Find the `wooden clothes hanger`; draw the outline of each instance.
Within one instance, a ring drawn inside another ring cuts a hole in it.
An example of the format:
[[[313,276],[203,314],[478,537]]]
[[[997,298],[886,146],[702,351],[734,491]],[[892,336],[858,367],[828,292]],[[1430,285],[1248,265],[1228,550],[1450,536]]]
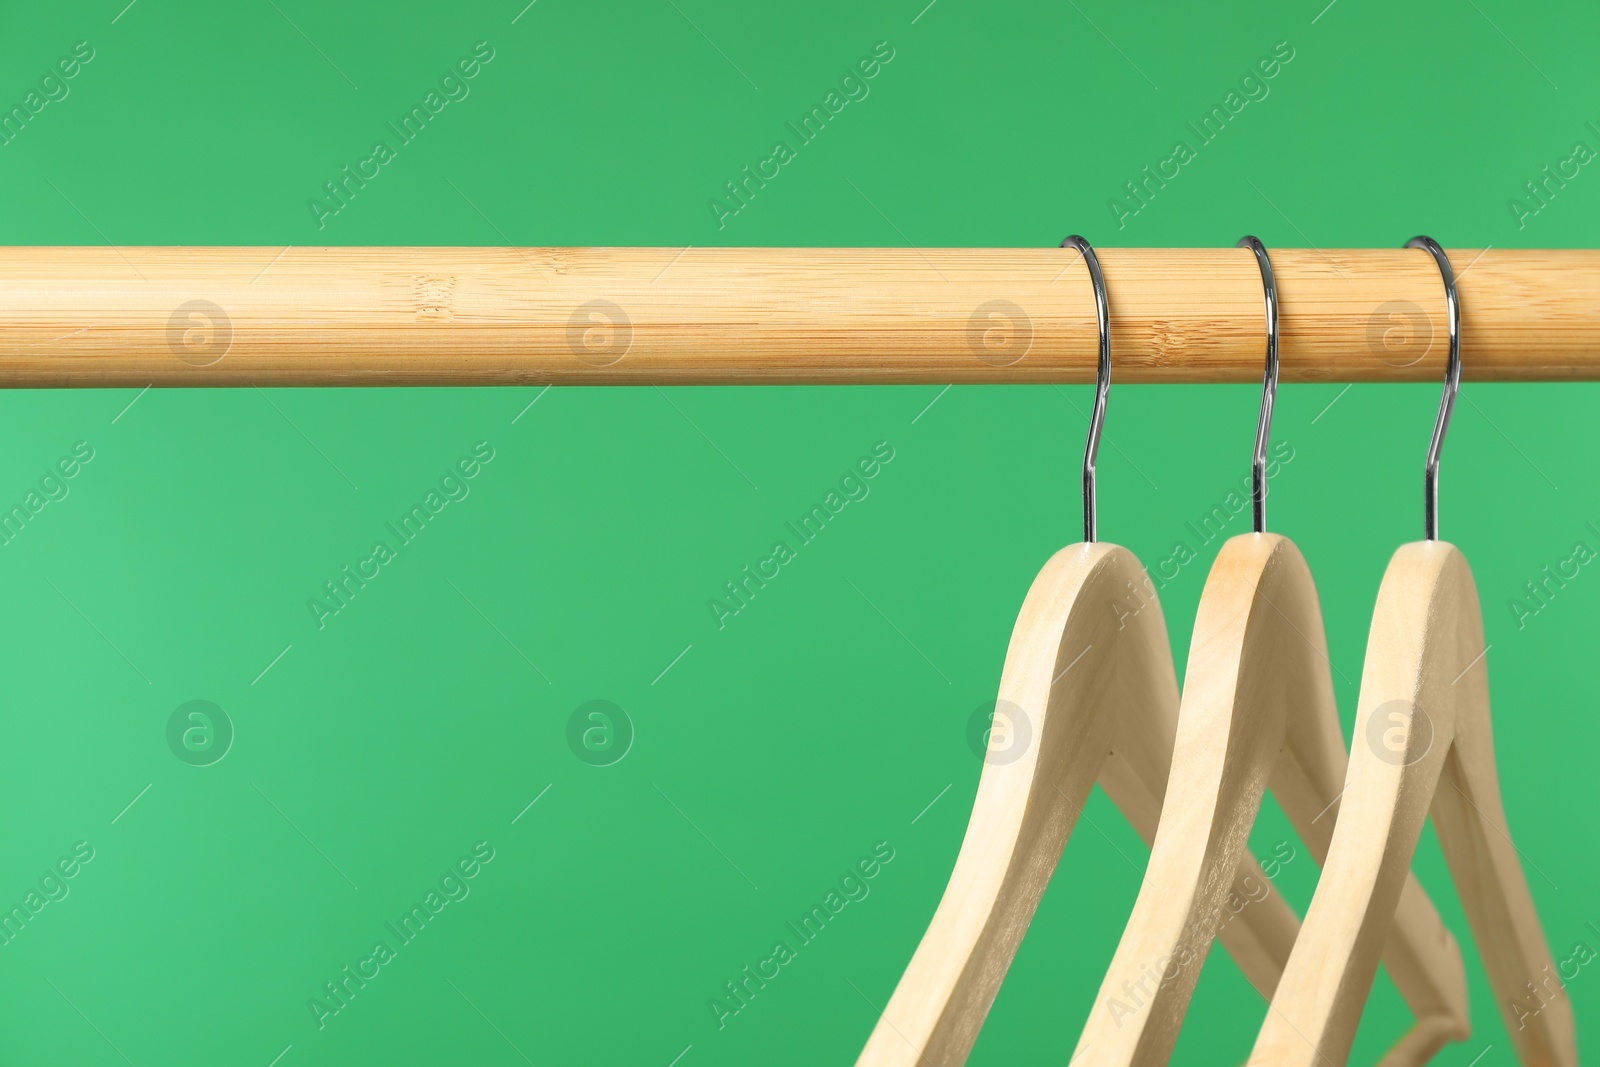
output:
[[[1303,558],[1291,541],[1269,533],[1230,538],[1219,555],[1202,597],[1185,680],[1171,775],[1141,892],[1075,1050],[1083,1065],[1167,1063],[1227,894],[1226,876],[1243,857],[1264,789],[1270,787],[1316,863],[1326,863],[1347,761],[1332,693],[1318,599]],[[1464,972],[1458,947],[1420,886],[1401,864],[1396,884],[1398,916],[1383,948],[1387,967],[1418,1023],[1383,1060],[1384,1065],[1423,1064],[1449,1040],[1462,1040],[1470,1033]]]
[[[1370,631],[1358,706],[1357,728],[1370,743],[1356,746],[1346,780],[1343,806],[1306,921],[1249,1062],[1264,1067],[1342,1063],[1347,1055],[1374,976],[1376,949],[1389,927],[1403,873],[1408,869],[1429,810],[1509,1036],[1522,1064],[1567,1067],[1576,1063],[1573,1015],[1552,961],[1504,814],[1494,757],[1480,604],[1469,566],[1459,549],[1438,540],[1436,471],[1460,378],[1459,309],[1449,260],[1431,239],[1418,237],[1407,246],[1427,249],[1438,264],[1446,289],[1450,345],[1445,387],[1425,467],[1425,540],[1404,545],[1394,554],[1381,583]]]
[[[1017,619],[1003,669],[991,741],[965,836],[951,876],[932,921],[857,1062],[859,1067],[961,1064],[968,1054],[1084,804],[1097,780],[1147,844],[1154,839],[1177,731],[1178,692],[1164,620],[1145,570],[1126,548],[1095,542],[1094,467],[1109,381],[1109,322],[1104,287],[1094,252],[1080,237],[1067,240],[1083,254],[1095,288],[1101,340],[1099,381],[1084,462],[1085,542],[1058,550],[1034,580]],[[1257,990],[1270,997],[1298,930],[1298,920],[1251,858],[1246,857],[1228,880],[1247,907],[1220,932],[1223,943]]]
[[[1261,242],[1247,236],[1263,277],[1268,322],[1267,363],[1253,461],[1254,533],[1233,537],[1222,547],[1201,596],[1184,685],[1173,764],[1149,865],[1131,917],[1078,1043],[1072,1062],[1099,1065],[1166,1064],[1212,939],[1230,876],[1242,855],[1268,785],[1318,864],[1327,856],[1347,763],[1316,589],[1300,551],[1282,536],[1265,533],[1266,456],[1277,377],[1277,298],[1270,263]],[[1397,921],[1372,949],[1385,948],[1385,962],[1418,1022],[1385,1059],[1384,1064],[1423,1064],[1446,1042],[1469,1034],[1465,978],[1459,950],[1425,894],[1402,864],[1396,868]]]
[[[995,730],[957,861],[935,915],[857,1062],[858,1067],[934,1066],[964,1063],[1096,779],[1147,844],[1154,839],[1178,721],[1178,694],[1165,627],[1153,590],[1123,628],[1114,607],[1149,578],[1133,555],[1119,546],[1087,542],[1063,548],[1046,563],[1027,594],[1009,645],[995,712]],[[1248,856],[1230,880],[1235,894],[1252,902],[1220,932],[1223,942],[1257,990],[1270,997],[1295,937],[1299,921]]]

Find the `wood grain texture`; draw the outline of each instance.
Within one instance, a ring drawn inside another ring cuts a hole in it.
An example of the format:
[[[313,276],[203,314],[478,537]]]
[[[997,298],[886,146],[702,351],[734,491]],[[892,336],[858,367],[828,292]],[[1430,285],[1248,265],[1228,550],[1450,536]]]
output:
[[[1126,548],[1096,543],[1067,546],[1054,555],[1037,575],[1018,614],[1001,678],[995,725],[963,843],[937,911],[859,1058],[858,1067],[940,1067],[964,1063],[1096,779],[1147,844],[1155,837],[1177,726],[1178,693],[1164,621],[1146,572]],[[1224,945],[1264,998],[1274,990],[1297,933],[1299,921],[1252,859],[1246,857],[1232,879],[1261,900],[1222,934]]]
[[[7,385],[33,387],[885,383],[1024,383],[1093,381],[1097,340],[1092,294],[1081,257],[1059,248],[987,249],[0,247],[0,347]],[[1438,381],[1447,354],[1444,300],[1437,268],[1422,250],[1304,250],[1272,249],[1281,305],[1281,380],[1287,382]],[[1261,280],[1249,249],[1106,249],[1099,251],[1109,297],[1117,382],[1243,382],[1259,380],[1266,341]],[[1450,252],[1459,278],[1466,381],[1600,380],[1600,250]]]
[[[1454,546],[1440,542],[1414,542],[1395,552],[1381,585],[1370,631],[1355,728],[1358,739],[1351,757],[1343,804],[1326,863],[1297,943],[1249,1062],[1253,1067],[1311,1067],[1344,1064],[1373,981],[1378,949],[1389,932],[1397,899],[1430,806],[1435,828],[1518,1061],[1530,1067],[1572,1067],[1577,1063],[1572,1009],[1551,958],[1505,817],[1493,754],[1482,621],[1477,593],[1467,561]]]
[[[1254,897],[1234,898],[1228,882],[1243,856],[1264,793],[1269,785],[1314,862],[1324,862],[1333,833],[1348,760],[1334,697],[1319,600],[1308,566],[1292,542],[1278,535],[1251,533],[1230,538],[1218,554],[1200,598],[1183,690],[1171,774],[1150,861],[1136,904],[1072,1059],[1096,1067],[1153,1067],[1167,1062],[1213,938],[1255,908]],[[1417,1030],[1383,1062],[1388,1065],[1425,1063],[1447,1039],[1463,1040],[1470,1032],[1464,970],[1458,948],[1422,889],[1401,870],[1406,907],[1390,933],[1384,955],[1398,988],[1419,1021]]]

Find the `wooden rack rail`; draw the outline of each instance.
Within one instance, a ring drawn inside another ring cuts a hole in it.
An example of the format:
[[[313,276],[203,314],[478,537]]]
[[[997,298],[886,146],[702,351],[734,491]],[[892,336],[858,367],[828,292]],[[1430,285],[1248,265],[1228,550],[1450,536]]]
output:
[[[21,387],[503,385],[532,384],[1062,383],[1093,381],[1097,340],[1092,293],[1081,257],[1064,249],[947,249],[266,247],[0,247],[0,352],[6,386]],[[1423,250],[1271,250],[1281,304],[1281,379],[1286,382],[1439,381],[1447,352],[1444,291],[1434,261]],[[1111,313],[1115,382],[1248,382],[1263,374],[1265,324],[1260,274],[1248,249],[1101,249]],[[1463,373],[1467,381],[1600,380],[1600,250],[1451,250],[1461,296]]]

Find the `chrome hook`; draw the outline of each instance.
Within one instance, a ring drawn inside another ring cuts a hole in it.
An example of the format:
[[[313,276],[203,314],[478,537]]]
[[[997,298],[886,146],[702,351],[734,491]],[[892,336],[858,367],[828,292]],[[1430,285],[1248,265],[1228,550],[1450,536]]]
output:
[[[1279,374],[1279,315],[1274,275],[1266,248],[1258,238],[1248,235],[1237,241],[1236,248],[1250,247],[1256,258],[1264,287],[1267,330],[1266,366],[1252,461],[1252,496],[1254,533],[1264,533],[1267,489],[1266,461],[1275,397]]]
[[[1425,463],[1425,493],[1424,506],[1425,540],[1437,542],[1439,530],[1438,509],[1438,473],[1442,447],[1460,385],[1461,371],[1459,328],[1460,310],[1454,273],[1446,254],[1435,240],[1425,235],[1420,235],[1407,242],[1406,248],[1421,248],[1431,255],[1439,268],[1445,291],[1448,328],[1448,359],[1442,395]]]
[[[1102,432],[1111,374],[1108,299],[1101,269],[1094,249],[1085,238],[1075,234],[1064,239],[1060,247],[1070,247],[1078,251],[1085,261],[1094,291],[1099,341],[1095,400],[1085,447],[1082,472],[1083,516],[1083,541],[1090,543],[1097,541],[1097,521],[1095,468],[1099,442]]]

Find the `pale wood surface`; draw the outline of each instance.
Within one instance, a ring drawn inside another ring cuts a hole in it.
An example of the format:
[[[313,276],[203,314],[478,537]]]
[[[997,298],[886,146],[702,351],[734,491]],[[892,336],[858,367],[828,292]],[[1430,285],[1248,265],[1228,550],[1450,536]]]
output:
[[[1319,600],[1308,566],[1292,542],[1278,535],[1250,533],[1229,539],[1218,553],[1200,600],[1182,693],[1172,770],[1149,865],[1131,917],[1077,1046],[1074,1063],[1148,1067],[1167,1063],[1212,938],[1231,910],[1228,880],[1245,851],[1264,791],[1269,785],[1314,862],[1323,863],[1333,834],[1348,759],[1334,699]],[[1445,1041],[1468,1036],[1467,989],[1459,949],[1418,884],[1405,878],[1406,905],[1384,952],[1391,973],[1420,1027],[1385,1063],[1424,1063]],[[1245,903],[1241,919],[1256,905]]]
[[[1036,577],[1019,612],[1003,668],[997,710],[1023,722],[996,722],[1003,739],[1025,730],[1030,740],[1016,749],[994,740],[983,768],[969,824],[949,881],[934,917],[857,1062],[874,1067],[940,1067],[964,1062],[1096,778],[1147,844],[1155,837],[1177,726],[1178,693],[1165,626],[1153,588],[1138,561],[1124,548],[1097,542],[1067,546],[1053,556]],[[1222,933],[1224,945],[1263,997],[1270,997],[1292,946],[1299,920],[1248,856],[1231,879],[1260,899]]]
[[[1458,549],[1440,541],[1402,545],[1389,563],[1374,611],[1360,693],[1356,734],[1340,817],[1306,921],[1249,1062],[1256,1067],[1326,1067],[1344,1063],[1373,980],[1378,955],[1430,804],[1434,825],[1519,1063],[1533,1067],[1571,1067],[1576,1061],[1572,1008],[1557,978],[1501,801],[1491,733],[1484,637],[1478,597],[1469,567]]]
[[[468,385],[591,384],[1093,382],[1097,341],[1093,298],[1081,256],[1060,248],[956,249],[124,247],[0,248],[0,348],[8,386]],[[1420,250],[1306,250],[1272,249],[1280,300],[1282,381],[1440,381],[1446,356],[1444,300],[1436,267]],[[1249,249],[1104,249],[1099,251],[1109,295],[1117,382],[1260,381],[1265,336],[1259,271]],[[1600,250],[1450,252],[1459,279],[1466,380],[1600,380]],[[192,301],[210,301],[226,322],[173,314]],[[614,324],[587,304],[610,301]]]

